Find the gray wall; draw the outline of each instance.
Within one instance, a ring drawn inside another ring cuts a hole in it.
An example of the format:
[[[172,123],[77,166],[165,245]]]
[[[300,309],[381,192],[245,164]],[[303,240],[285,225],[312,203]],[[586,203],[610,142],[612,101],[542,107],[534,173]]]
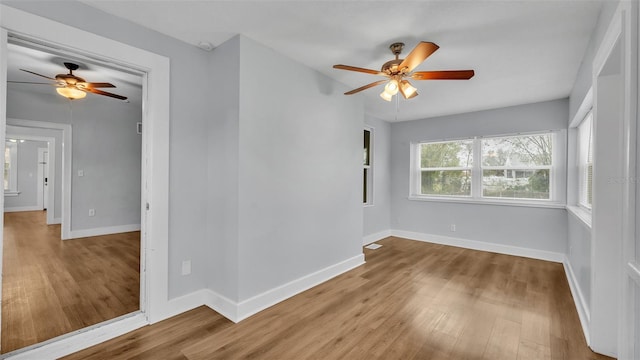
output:
[[[575,82],[570,95],[570,108],[568,121],[571,121],[575,115],[584,98],[592,84],[592,67],[593,59],[606,32],[608,26],[614,14],[616,9],[619,4],[618,0],[612,1],[604,1],[602,6],[597,25],[594,30],[578,71]]]
[[[589,312],[591,307],[592,269],[591,228],[585,225],[584,222],[574,216],[568,216],[568,260],[578,282],[579,290],[582,294]],[[571,121],[582,103],[586,94],[592,85],[593,75],[593,59],[601,43],[618,5],[619,1],[604,2],[598,21],[578,72],[575,84],[570,96],[570,113],[567,121]],[[570,185],[569,190],[578,188]],[[569,144],[570,147],[577,144]]]
[[[202,194],[208,185],[206,168],[207,122],[211,117],[209,91],[212,87],[209,77],[208,58],[209,54],[197,48],[151,30],[105,13],[75,1],[5,1],[4,4],[115,40],[168,57],[171,62],[170,136],[169,253],[169,298],[189,293],[203,287],[205,283],[204,277],[206,264],[209,261],[202,250],[205,246],[206,228],[202,224],[206,222],[207,200]],[[181,277],[180,272],[182,260],[192,260],[192,275]],[[184,91],[187,89],[202,89],[198,92]]]
[[[233,300],[238,301],[238,288],[239,256],[238,249],[239,215],[238,211],[239,185],[238,179],[240,91],[240,37],[237,36],[219,46],[211,53],[210,66],[213,72],[210,80],[226,86],[213,86],[211,98],[217,100],[211,102],[212,119],[208,122],[207,177],[209,184],[207,191],[207,245],[205,253],[208,260],[208,267],[206,277],[208,288]]]
[[[372,158],[373,162],[373,204],[370,206],[364,206],[364,212],[363,235],[365,236],[374,234],[391,229],[390,198],[391,183],[390,182],[391,174],[390,165],[390,142],[391,126],[388,122],[366,115],[365,118],[365,125],[373,128],[373,145],[372,143],[373,154]]]
[[[245,37],[241,37],[240,49],[239,198],[239,229],[240,279],[239,298],[242,300],[343,261],[362,253],[362,158],[363,104],[360,98],[346,97],[342,94],[348,89],[325,76],[285,57]],[[283,73],[294,82],[282,81]]]
[[[567,215],[565,209],[524,207],[478,204],[465,204],[408,200],[410,167],[409,150],[411,142],[478,136],[484,136],[536,131],[567,129],[568,99],[516,106],[492,110],[391,124],[391,229],[452,237],[554,252],[565,253],[567,241]],[[449,226],[456,223],[457,232],[451,232]],[[561,191],[567,185],[563,182],[557,185]]]
[[[213,51],[213,60],[216,64],[213,78],[230,86],[212,95],[213,118],[209,125],[209,174],[211,182],[208,194],[210,223],[208,237],[211,241],[211,277],[208,281],[213,290],[235,301],[242,301],[362,253],[361,142],[364,116],[361,99],[344,97],[343,92],[347,90],[330,79],[247,38],[237,36]],[[296,91],[280,78],[285,72],[303,91]]]
[[[38,202],[37,195],[38,182],[37,181],[38,159],[38,148],[47,148],[48,142],[24,140],[26,141],[17,143],[17,190],[21,192],[16,196],[5,197],[5,209],[9,208],[30,207],[36,207]]]

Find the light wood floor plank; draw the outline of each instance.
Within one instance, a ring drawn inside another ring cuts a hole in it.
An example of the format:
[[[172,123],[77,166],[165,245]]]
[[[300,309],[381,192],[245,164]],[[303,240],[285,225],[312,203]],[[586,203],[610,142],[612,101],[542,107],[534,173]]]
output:
[[[232,323],[210,309],[201,307],[69,356],[66,360],[127,359],[283,359],[350,359],[454,360],[463,359],[564,359],[610,359],[591,352],[586,345],[561,264],[387,237],[379,243],[384,246],[376,250],[365,249],[366,264],[291,298],[236,324]]]
[[[60,237],[60,225],[46,225],[46,213],[42,211],[4,213],[1,352],[5,353],[46,340],[135,311],[139,309],[139,267],[140,247],[139,232],[94,237],[62,241]]]

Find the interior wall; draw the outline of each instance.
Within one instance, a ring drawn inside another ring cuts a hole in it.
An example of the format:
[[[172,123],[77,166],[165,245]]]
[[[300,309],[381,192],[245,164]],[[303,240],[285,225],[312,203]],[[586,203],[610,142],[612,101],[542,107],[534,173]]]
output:
[[[346,87],[315,71],[245,37],[240,37],[240,88],[238,184],[239,188],[239,299],[244,300],[362,254],[362,135],[364,124],[363,102],[361,98],[344,96]],[[293,82],[281,80],[285,73]]]
[[[206,279],[208,287],[217,293],[238,302],[238,274],[239,268],[238,237],[239,215],[238,210],[239,188],[238,178],[239,144],[239,128],[240,92],[239,88],[240,68],[240,37],[237,36],[217,47],[211,52],[210,65],[213,72],[210,80],[215,83],[225,84],[225,86],[214,86],[210,102],[212,118],[208,123],[207,176],[210,186],[207,187],[207,247],[206,252],[209,259]]]
[[[38,148],[47,148],[47,142],[26,140],[23,142],[17,142],[17,190],[21,192],[16,196],[6,196],[4,206],[6,211],[13,208],[17,209],[24,208],[35,208],[38,202],[37,195],[37,190],[38,184],[37,180],[38,160]]]
[[[391,176],[390,163],[390,142],[391,126],[389,122],[367,115],[365,117],[365,125],[373,128],[372,157],[373,165],[372,169],[373,173],[373,189],[372,191],[373,201],[372,205],[364,206],[363,213],[363,236],[372,235],[386,232],[391,228],[390,197],[391,185],[390,180]]]
[[[568,121],[572,120],[578,110],[586,94],[592,86],[593,68],[593,60],[598,50],[613,16],[620,2],[619,0],[603,1],[602,7],[597,24],[593,32],[589,43],[584,55],[576,76],[576,80],[572,89],[569,99],[569,114]]]
[[[205,270],[209,259],[202,249],[206,247],[206,229],[202,224],[207,222],[207,197],[203,195],[208,185],[206,164],[207,132],[207,122],[211,119],[209,91],[212,87],[209,76],[210,72],[207,52],[162,34],[108,14],[75,1],[3,1],[6,5],[133,46],[167,57],[171,60],[170,136],[169,221],[169,299],[190,293],[205,286]],[[192,272],[187,276],[180,275],[183,260],[191,260]],[[186,89],[205,89],[195,93]]]
[[[391,229],[430,235],[436,235],[559,253],[565,253],[567,245],[567,214],[565,208],[548,208],[479,204],[467,204],[433,201],[423,201],[409,200],[410,154],[410,143],[413,142],[529,132],[567,129],[568,99],[550,101],[498,109],[391,124]],[[565,160],[567,154],[563,154],[559,170],[562,175],[566,173]],[[566,184],[564,178],[556,187],[561,192],[565,190]],[[456,224],[456,232],[450,231],[450,224]],[[561,194],[560,201],[565,201],[565,194]]]

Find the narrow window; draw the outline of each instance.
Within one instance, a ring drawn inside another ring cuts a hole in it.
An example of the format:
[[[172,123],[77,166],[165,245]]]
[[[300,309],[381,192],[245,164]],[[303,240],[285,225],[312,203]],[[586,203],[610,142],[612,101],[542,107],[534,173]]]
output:
[[[12,139],[7,141],[5,146],[4,163],[4,192],[17,192],[17,141]]]
[[[593,164],[593,118],[592,113],[590,110],[578,127],[578,137],[577,141],[578,151],[578,205],[590,210],[592,206],[592,186]]]
[[[373,166],[371,146],[372,144],[372,129],[368,128],[369,129],[364,129],[364,142],[363,165],[363,203],[367,205],[372,204],[372,178]]]

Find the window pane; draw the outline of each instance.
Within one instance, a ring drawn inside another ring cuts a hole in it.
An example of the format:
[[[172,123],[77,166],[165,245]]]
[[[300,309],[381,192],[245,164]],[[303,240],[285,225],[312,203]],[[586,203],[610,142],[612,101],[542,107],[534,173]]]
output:
[[[364,145],[363,164],[366,165],[370,165],[370,131],[368,130],[364,130]]]
[[[427,168],[452,167],[472,167],[472,148],[473,140],[466,140],[464,141],[457,141],[437,143],[427,143],[421,144],[421,168]]]
[[[520,136],[483,139],[481,143],[482,149],[482,166],[511,166],[516,167],[539,166],[552,165],[552,147],[551,134],[544,134],[542,135]]]
[[[368,173],[368,169],[365,168],[363,174],[363,203],[365,203],[366,204],[368,200],[367,197],[367,187]]]
[[[550,169],[537,170],[525,169],[509,169],[507,170],[483,170],[482,188],[483,188],[483,197],[513,198],[528,199],[549,199],[549,181]]]
[[[466,196],[470,196],[471,192],[471,171],[465,170],[449,170],[445,171],[421,171],[421,194],[428,195],[443,195]]]
[[[11,151],[10,153],[11,148],[7,145],[5,148],[5,153],[4,174],[4,190],[9,190],[10,188],[10,178],[11,156]]]

